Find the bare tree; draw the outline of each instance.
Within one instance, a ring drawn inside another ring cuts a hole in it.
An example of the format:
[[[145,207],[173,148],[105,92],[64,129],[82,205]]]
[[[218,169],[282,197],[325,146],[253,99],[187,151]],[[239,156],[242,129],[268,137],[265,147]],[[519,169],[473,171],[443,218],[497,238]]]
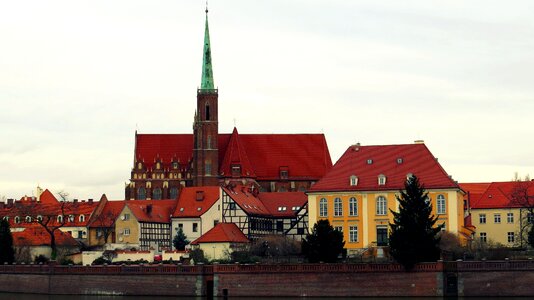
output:
[[[527,175],[524,180],[515,180],[516,182],[510,194],[511,204],[516,207],[520,207],[520,225],[519,230],[520,246],[523,247],[524,246],[524,242],[528,242],[528,234],[533,228],[532,224],[534,220],[534,181],[530,181],[528,175]],[[519,178],[516,172],[515,178]]]

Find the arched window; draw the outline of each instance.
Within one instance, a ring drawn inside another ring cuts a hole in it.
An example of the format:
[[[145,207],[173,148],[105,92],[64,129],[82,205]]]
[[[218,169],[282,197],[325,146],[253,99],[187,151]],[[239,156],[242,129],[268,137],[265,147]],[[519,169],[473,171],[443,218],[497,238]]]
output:
[[[349,200],[349,215],[352,216],[356,216],[358,215],[358,211],[357,200],[355,197],[351,197]]]
[[[68,220],[70,222],[74,222],[74,215],[69,215]]]
[[[59,223],[63,223],[64,219],[65,218],[61,215],[58,215],[57,218],[57,222]]]
[[[146,200],[146,189],[144,187],[140,187],[138,190],[138,195],[137,199],[142,200]]]
[[[162,190],[160,188],[156,188],[154,189],[153,190],[153,195],[152,199],[157,200],[161,200],[162,198]]]
[[[383,196],[379,196],[376,201],[376,215],[386,215],[387,213],[387,201],[385,197]]]
[[[334,201],[334,216],[341,216],[343,215],[342,202],[340,198],[335,198]]]
[[[141,170],[142,168],[142,163],[138,163],[138,169]]]
[[[206,120],[209,121],[210,119],[210,108],[209,104],[206,104],[205,114],[206,116]]]
[[[81,223],[85,222],[85,217],[83,214],[79,216],[79,222],[83,222]]]
[[[178,197],[178,188],[176,187],[172,187],[170,190],[170,199],[177,199]]]
[[[327,215],[327,200],[324,198],[322,198],[319,203],[319,213],[320,217],[326,217]]]
[[[25,221],[25,222],[30,223],[32,222],[32,217],[31,216],[26,216]]]
[[[437,197],[437,214],[446,214],[446,200],[444,196],[445,195],[439,194]]]
[[[15,224],[19,224],[20,222],[20,217],[19,216],[15,216],[14,221]]]
[[[43,218],[41,215],[38,215],[36,218],[38,222],[42,222]]]

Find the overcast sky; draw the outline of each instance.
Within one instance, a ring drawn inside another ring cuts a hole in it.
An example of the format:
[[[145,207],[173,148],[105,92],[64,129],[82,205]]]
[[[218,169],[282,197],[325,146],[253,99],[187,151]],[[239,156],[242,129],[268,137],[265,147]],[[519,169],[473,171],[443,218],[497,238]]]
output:
[[[231,132],[235,122],[240,133],[325,133],[334,163],[349,145],[359,142],[364,145],[410,143],[421,138],[451,176],[460,182],[503,181],[512,179],[514,173],[534,175],[534,1],[439,1],[267,0],[263,1],[211,0],[209,16],[215,84],[219,89],[219,128],[222,133]],[[128,180],[133,162],[135,128],[141,133],[191,133],[196,99],[196,88],[200,85],[205,2],[200,0],[48,1],[17,0],[0,2],[0,196],[19,198],[25,194],[30,195],[37,185],[55,192],[62,189],[70,193],[72,198],[98,198],[104,193],[114,199],[124,199],[124,183]]]

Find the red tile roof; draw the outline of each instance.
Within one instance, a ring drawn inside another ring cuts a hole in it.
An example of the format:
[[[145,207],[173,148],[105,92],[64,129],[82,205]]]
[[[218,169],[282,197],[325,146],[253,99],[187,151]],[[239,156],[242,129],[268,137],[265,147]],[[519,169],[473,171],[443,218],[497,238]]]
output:
[[[249,241],[243,233],[239,229],[234,223],[219,223],[203,235],[190,244],[195,245],[202,243],[221,243],[225,242],[236,243],[248,243]]]
[[[246,186],[238,185],[238,186],[231,188],[224,187],[223,189],[226,194],[244,211],[249,215],[270,216],[270,212],[259,198],[253,193]]]
[[[177,201],[175,200],[129,200],[124,204],[131,210],[138,222],[151,223],[170,223],[170,217],[175,208]]]
[[[464,198],[464,200],[468,200],[469,202],[469,207],[471,207],[471,204],[477,202],[490,185],[492,183],[460,183],[460,188],[465,191]]]
[[[524,182],[509,181],[511,182],[492,182],[482,194],[477,194],[481,191],[475,186],[473,186],[476,193],[471,193],[469,189],[472,185],[462,184],[461,187],[472,195],[475,194],[476,198],[471,198],[470,208],[474,209],[497,208],[513,208],[522,207],[521,203],[517,203],[513,198],[514,189],[520,185],[524,185],[528,190],[528,195],[532,197],[531,200],[534,204],[534,182],[530,181]]]
[[[258,179],[265,180],[279,178],[280,167],[288,167],[290,179],[305,179],[318,180],[331,168],[332,163],[327,144],[323,134],[239,134],[239,152],[235,152],[237,146],[230,146],[232,134],[219,134],[219,165],[223,166],[227,149],[230,149],[227,160],[231,161],[235,156],[246,155]],[[164,167],[168,168],[174,159],[179,159],[182,168],[192,159],[193,139],[193,134],[136,134],[136,141],[135,156],[137,160],[142,161],[148,169],[153,168],[156,157],[161,159]]]
[[[246,152],[243,146],[241,146],[239,134],[235,126],[233,132],[231,135],[230,140],[226,149],[226,153],[220,167],[220,174],[226,177],[233,176],[232,165],[239,164],[240,168],[240,173],[238,177],[242,177],[255,178],[256,176],[253,168],[250,162]]]
[[[46,246],[50,245],[50,235],[39,225],[34,225],[26,228],[22,231],[12,233],[13,237],[14,246]],[[77,246],[79,245],[76,241],[70,234],[62,232],[61,230],[56,230],[54,233],[56,245],[59,246]]]
[[[220,187],[216,186],[208,186],[206,187],[187,187],[182,189],[179,196],[176,207],[171,217],[199,217],[206,212],[216,203],[220,196]],[[202,200],[198,200],[198,197],[202,196]]]
[[[416,175],[426,189],[439,188],[460,188],[448,175],[428,149],[425,144],[405,144],[403,145],[386,145],[364,146],[354,145],[349,147],[330,171],[310,189],[310,192],[319,191],[368,191],[391,190],[399,190],[404,188],[404,184],[409,173]],[[386,185],[378,185],[378,177],[382,174],[386,176]],[[353,175],[357,176],[358,180],[357,185],[351,187],[349,178]]]
[[[286,218],[291,217],[295,217],[300,210],[307,204],[308,199],[307,195],[303,192],[273,192],[269,193],[259,193],[258,196],[260,200],[268,210],[272,216]]]
[[[123,209],[127,201],[123,200],[117,201],[108,201],[106,198],[105,204],[102,210],[98,214],[93,216],[88,226],[91,228],[112,227],[115,222],[117,218]]]

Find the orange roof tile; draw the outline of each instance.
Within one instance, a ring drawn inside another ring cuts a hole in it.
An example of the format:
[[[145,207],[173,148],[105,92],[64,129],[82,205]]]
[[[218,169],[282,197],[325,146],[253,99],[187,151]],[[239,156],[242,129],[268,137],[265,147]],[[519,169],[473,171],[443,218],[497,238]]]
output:
[[[328,173],[319,181],[311,187],[310,192],[319,191],[364,191],[397,190],[403,189],[408,174],[415,174],[426,189],[439,188],[460,188],[457,184],[451,179],[429,150],[425,144],[406,144],[402,145],[387,145],[365,146],[354,145],[349,147]],[[351,187],[349,178],[353,175],[357,176],[358,180],[357,185]],[[378,185],[378,177],[382,174],[386,177],[386,185]]]
[[[264,205],[273,217],[295,217],[301,209],[303,207],[307,204],[308,199],[307,195],[303,192],[272,192],[270,193],[259,193],[258,196],[260,200]]]
[[[220,187],[216,186],[208,186],[204,187],[187,187],[182,189],[179,196],[176,207],[171,217],[199,217],[207,211],[216,203],[219,198],[220,194]],[[201,197],[202,201],[201,199],[197,197]]]
[[[228,144],[224,158],[220,167],[220,174],[226,177],[230,177],[234,175],[232,171],[232,166],[236,164],[240,165],[240,173],[238,177],[245,177],[252,178],[256,177],[254,170],[251,164],[247,155],[246,149],[241,145],[240,141],[239,134],[235,126],[233,132],[231,135],[230,140]]]
[[[195,245],[202,243],[220,243],[224,242],[237,243],[248,243],[249,241],[243,233],[239,229],[234,223],[219,223],[203,235],[190,244]]]
[[[46,246],[50,245],[50,235],[39,225],[34,225],[26,228],[22,231],[14,232],[12,233],[14,246]],[[79,245],[76,241],[70,234],[62,232],[61,230],[56,230],[54,233],[56,245],[59,246],[77,246]]]
[[[238,185],[232,188],[224,187],[223,189],[226,194],[244,211],[250,215],[271,216],[270,212],[265,206],[261,200],[255,195],[249,191],[248,187],[240,185]]]
[[[117,218],[123,209],[126,203],[126,200],[114,201],[108,201],[106,198],[106,202],[102,210],[96,215],[92,216],[89,226],[91,228],[111,227],[115,222]]]
[[[529,196],[532,197],[530,201],[534,204],[534,182],[530,181],[524,182],[509,181],[511,182],[492,182],[482,194],[471,200],[470,207],[473,209],[496,208],[508,208],[521,207],[524,205],[515,202],[512,196],[515,188],[519,185],[524,185],[527,187]],[[465,185],[461,186],[469,190],[469,186]]]
[[[175,208],[177,201],[175,200],[127,200],[125,205],[131,210],[138,222],[153,223],[170,223],[170,217]]]

